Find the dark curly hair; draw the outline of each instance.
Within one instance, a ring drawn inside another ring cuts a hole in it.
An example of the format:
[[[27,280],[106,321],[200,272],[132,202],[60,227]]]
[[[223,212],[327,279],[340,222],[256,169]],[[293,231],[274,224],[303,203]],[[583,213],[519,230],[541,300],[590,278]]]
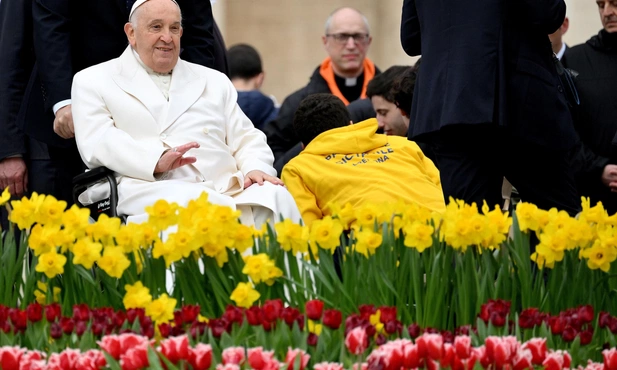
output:
[[[351,120],[349,112],[343,102],[337,97],[331,94],[323,93],[310,95],[302,100],[294,115],[293,126],[296,134],[304,145],[308,145],[315,137],[328,130],[349,125]]]
[[[401,74],[409,68],[408,66],[392,66],[386,70],[382,73],[377,75],[368,83],[367,88],[366,94],[368,98],[372,98],[374,96],[380,96],[389,102],[393,103],[393,97],[391,93],[391,89],[394,82]]]
[[[393,84],[390,92],[393,96],[394,104],[405,113],[407,117],[409,117],[413,98],[413,94],[417,75],[416,68],[410,67],[395,80]]]

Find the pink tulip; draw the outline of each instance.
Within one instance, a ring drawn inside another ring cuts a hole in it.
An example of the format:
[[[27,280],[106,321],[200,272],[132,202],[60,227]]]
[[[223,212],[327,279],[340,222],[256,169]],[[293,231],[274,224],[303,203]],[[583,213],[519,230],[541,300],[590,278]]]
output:
[[[287,366],[287,370],[302,370],[306,369],[306,367],[310,359],[310,355],[309,355],[304,351],[300,349],[293,349],[289,348],[285,359],[285,363]],[[296,369],[295,364],[298,357],[300,360],[300,365],[299,369]]]
[[[533,355],[529,349],[520,349],[516,354],[513,359],[512,363],[513,367],[513,370],[533,369],[532,358],[533,360]]]
[[[211,365],[212,361],[212,350],[211,346],[203,343],[199,343],[193,348],[189,348],[189,363],[193,369],[198,370],[202,370],[209,369]]]
[[[20,348],[16,346],[14,347],[2,346],[4,347],[0,347],[0,364],[2,369],[18,369],[20,365],[20,360],[22,356],[25,352],[25,349]]]
[[[103,368],[106,364],[106,360],[102,351],[96,350],[89,350],[84,353],[77,359],[76,368],[82,370],[97,370]]]
[[[456,353],[457,357],[461,359],[467,359],[471,354],[471,338],[468,336],[457,336],[454,341],[454,346]]]
[[[416,338],[416,343],[418,347],[418,351],[421,358],[428,359],[436,360],[437,361],[441,359],[443,355],[443,337],[439,334],[430,334],[426,333]]]
[[[80,351],[75,349],[66,349],[60,353],[55,353],[51,354],[47,364],[47,370],[77,370],[77,364],[78,360],[81,356]]]
[[[176,364],[183,360],[189,360],[189,344],[187,335],[181,335],[183,336],[171,337],[162,341],[161,341],[159,350],[171,363]]]
[[[122,370],[136,370],[144,368],[149,366],[148,353],[149,344],[141,344],[137,346],[132,348],[131,348],[121,355],[120,362]]]
[[[610,350],[606,350],[602,351],[602,353],[604,360],[604,364],[605,370],[617,370],[617,349],[615,348],[611,348]]]
[[[344,370],[344,368],[342,364],[338,363],[320,362],[322,363],[315,364],[314,369],[315,370]]]
[[[239,365],[235,364],[228,364],[222,365],[224,364],[219,364],[216,366],[216,370],[239,370],[241,369]]]
[[[224,365],[230,364],[241,365],[245,362],[245,349],[242,347],[229,347],[224,350],[222,354],[222,360]]]
[[[262,347],[257,347],[255,348],[251,348],[247,350],[247,360],[250,367],[255,370],[262,370],[269,366],[273,361],[277,361],[274,358],[274,351],[264,351]]]
[[[356,327],[349,332],[345,340],[345,345],[351,354],[358,355],[363,353],[367,349],[368,345],[368,337],[365,329],[361,327]]]
[[[546,357],[547,348],[546,345],[546,338],[533,338],[521,345],[521,348],[530,350],[532,355],[532,363],[535,365],[541,365]]]
[[[545,359],[542,364],[545,368],[545,370],[557,370],[566,369],[570,367],[571,362],[571,358],[569,354],[564,351],[559,350],[557,351],[552,351],[548,352]]]

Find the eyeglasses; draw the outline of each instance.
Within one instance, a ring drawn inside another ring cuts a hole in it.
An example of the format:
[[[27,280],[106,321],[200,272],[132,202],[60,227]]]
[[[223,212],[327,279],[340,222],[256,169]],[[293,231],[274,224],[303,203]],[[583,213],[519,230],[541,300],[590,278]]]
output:
[[[326,37],[331,37],[336,43],[341,44],[346,44],[350,38],[354,38],[353,39],[356,44],[366,44],[369,39],[369,34],[355,33],[356,34],[340,33],[334,34],[326,34]]]

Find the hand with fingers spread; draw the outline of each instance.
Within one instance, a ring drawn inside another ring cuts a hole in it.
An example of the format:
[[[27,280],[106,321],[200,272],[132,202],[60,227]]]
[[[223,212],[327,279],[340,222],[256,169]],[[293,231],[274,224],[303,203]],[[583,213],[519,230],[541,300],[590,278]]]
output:
[[[199,148],[199,144],[195,142],[191,142],[186,144],[173,148],[164,152],[161,156],[155,167],[154,174],[157,174],[169,171],[185,165],[195,163],[196,161],[196,157],[182,157],[188,150],[195,148]]]
[[[249,172],[245,175],[244,186],[245,189],[255,183],[259,184],[260,186],[264,184],[264,181],[267,181],[271,183],[276,185],[280,185],[284,186],[284,183],[277,177],[269,175],[259,170],[254,170]]]
[[[56,114],[53,125],[54,132],[64,139],[69,139],[74,137],[74,130],[72,113],[72,109],[70,104],[59,109]]]
[[[0,189],[4,189],[8,187],[11,195],[21,197],[27,191],[28,179],[28,174],[25,162],[22,157],[16,157],[14,158],[6,158],[0,161]]]

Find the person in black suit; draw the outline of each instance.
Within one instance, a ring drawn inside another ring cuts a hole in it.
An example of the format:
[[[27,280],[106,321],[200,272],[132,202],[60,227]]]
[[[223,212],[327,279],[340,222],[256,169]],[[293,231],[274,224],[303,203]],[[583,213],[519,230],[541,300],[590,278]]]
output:
[[[83,69],[119,56],[128,44],[122,27],[128,20],[129,12],[134,0],[32,0],[32,16],[36,61],[27,86],[17,122],[25,134],[47,144],[51,161],[60,172],[58,179],[58,197],[72,204],[72,178],[85,169],[75,145],[70,102],[71,83],[74,74]],[[212,9],[209,1],[189,0],[176,0],[182,10],[184,31],[181,57],[185,60],[214,68],[214,38]],[[27,1],[23,0],[2,0],[7,1]]]
[[[0,71],[0,117],[0,189],[3,190],[8,187],[12,196],[16,198],[27,195],[33,191],[46,194],[54,194],[55,190],[54,186],[55,170],[51,167],[46,145],[26,136],[17,125],[17,118],[28,80],[34,64],[34,57],[32,35],[31,1],[21,0],[2,0],[0,6]],[[6,211],[3,206],[0,210],[0,223],[3,230],[7,230],[7,216]]]
[[[558,29],[564,20],[566,8],[564,0],[524,0],[516,1],[494,0],[479,1],[475,0],[404,0],[400,40],[408,55],[422,55],[422,66],[419,70],[411,108],[411,122],[408,137],[416,141],[425,142],[434,150],[445,196],[481,204],[485,200],[491,207],[502,202],[501,190],[504,176],[515,186],[524,201],[532,202],[544,209],[555,207],[575,214],[580,208],[573,175],[568,163],[567,150],[576,144],[577,138],[555,67],[548,35]]]

